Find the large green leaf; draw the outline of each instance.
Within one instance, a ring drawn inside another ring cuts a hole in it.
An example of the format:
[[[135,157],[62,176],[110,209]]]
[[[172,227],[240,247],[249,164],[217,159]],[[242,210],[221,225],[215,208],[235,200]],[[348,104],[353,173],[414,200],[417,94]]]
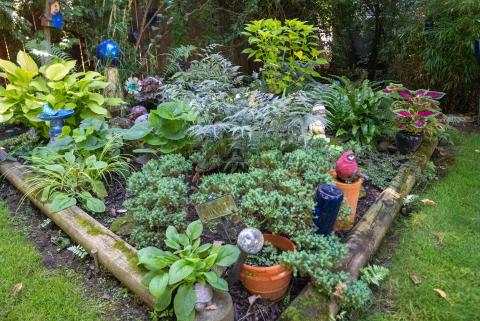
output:
[[[45,77],[50,80],[57,81],[62,80],[75,66],[76,61],[68,61],[64,63],[55,63],[48,66],[45,71]]]
[[[13,116],[13,112],[8,113],[0,114],[0,123],[3,123],[9,121]]]
[[[35,77],[38,73],[38,67],[34,60],[25,52],[23,51],[19,51],[17,55],[17,62],[20,66],[22,68],[29,72],[33,73]]]
[[[105,186],[102,181],[98,180],[94,180],[92,183],[92,191],[99,197],[103,199],[108,196],[107,190],[106,190]]]
[[[194,314],[194,309],[196,301],[196,297],[195,292],[191,284],[182,284],[178,289],[174,299],[174,311],[178,321],[182,321],[191,320],[191,315]]]
[[[50,210],[53,212],[58,212],[65,209],[72,207],[72,206],[76,205],[77,202],[75,198],[71,197],[64,193],[56,193],[52,198],[51,202],[49,204]]]
[[[106,208],[105,203],[101,200],[97,198],[93,197],[90,197],[86,198],[86,203],[85,203],[88,210],[89,210],[96,213],[101,213],[105,212]]]
[[[16,72],[19,67],[13,63],[9,61],[0,59],[0,68],[1,68],[6,72],[12,75],[15,75]]]
[[[204,273],[204,275],[208,283],[213,287],[220,290],[224,291],[228,291],[228,284],[225,280],[218,276],[219,275],[215,272],[211,271],[212,272],[208,272]]]
[[[150,281],[149,285],[149,289],[151,294],[157,298],[164,294],[167,288],[168,284],[169,277],[168,273],[164,273],[156,276]]]
[[[202,220],[196,220],[188,225],[186,232],[186,234],[189,238],[192,241],[198,239],[201,235],[203,231],[203,225],[201,221]]]
[[[99,105],[101,106],[102,105],[105,103],[105,99],[101,94],[95,93],[90,93],[89,95],[89,99],[95,102]]]
[[[176,256],[169,252],[160,250],[160,249],[153,247],[148,247],[141,249],[138,253],[139,264],[144,265],[148,270],[160,272],[164,268],[177,260]]]
[[[107,116],[108,114],[108,110],[102,107],[95,102],[92,102],[87,105],[87,106],[91,111],[98,115],[102,115]]]
[[[123,139],[128,140],[137,140],[143,138],[153,130],[153,128],[148,121],[138,123],[133,126],[129,129],[122,131],[122,135]]]
[[[186,260],[182,259],[181,259],[172,264],[169,270],[169,284],[174,284],[180,281],[181,281],[187,277],[195,270],[194,266],[190,265]]]
[[[227,267],[231,265],[237,261],[240,253],[240,251],[237,246],[228,244],[221,246],[221,247],[219,251],[216,263],[216,265]]]
[[[160,312],[163,311],[170,305],[172,296],[172,289],[167,289],[156,301],[155,309]]]

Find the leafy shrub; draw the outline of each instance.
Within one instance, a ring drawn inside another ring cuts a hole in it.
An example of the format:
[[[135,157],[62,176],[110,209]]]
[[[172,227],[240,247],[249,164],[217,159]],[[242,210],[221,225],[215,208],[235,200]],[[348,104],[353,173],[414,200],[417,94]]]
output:
[[[0,123],[11,121],[17,121],[42,130],[42,134],[48,137],[48,129],[46,123],[38,118],[43,103],[47,103],[55,109],[74,109],[76,112],[73,117],[67,118],[66,123],[75,127],[79,124],[81,119],[85,119],[94,116],[110,116],[106,106],[119,104],[122,100],[111,98],[105,98],[98,92],[108,86],[108,83],[103,81],[103,77],[98,73],[90,71],[86,72],[70,73],[75,67],[75,61],[53,61],[48,65],[44,65],[40,69],[31,57],[24,52],[20,51],[17,56],[18,66],[11,62],[4,60],[0,60],[0,69],[4,71],[0,76],[7,79],[8,83],[5,88],[0,86]]]
[[[174,226],[169,226],[166,231],[165,245],[176,252],[164,251],[154,247],[149,247],[141,249],[138,254],[140,264],[150,271],[143,277],[143,282],[149,288],[150,292],[156,299],[156,310],[161,312],[165,310],[171,305],[173,296],[173,308],[177,321],[194,320],[196,299],[194,285],[207,283],[214,288],[223,291],[228,291],[228,283],[217,274],[214,270],[215,266],[222,267],[228,267],[237,261],[240,251],[235,245],[223,245],[215,246],[209,243],[201,244],[200,238],[203,231],[202,221],[194,221],[188,225],[185,234],[178,233]]]
[[[368,176],[372,183],[374,185],[381,190],[384,190],[389,187],[391,182],[398,173],[398,170],[402,164],[408,160],[408,156],[396,153],[398,154],[379,153],[370,149],[367,149],[360,153],[358,157],[362,170],[362,172]]]
[[[151,161],[144,165],[141,172],[134,172],[128,180],[127,191],[129,197],[124,204],[128,212],[132,214],[133,220],[136,228],[133,232],[132,237],[133,242],[139,247],[143,247],[151,245],[161,246],[162,235],[168,226],[173,225],[182,230],[186,225],[186,220],[188,200],[188,186],[185,182],[185,173],[192,169],[192,164],[182,156],[177,154],[167,155]]]
[[[339,82],[332,82],[330,89],[323,96],[323,100],[330,113],[328,118],[331,123],[331,126],[335,131],[337,137],[343,137],[348,139],[357,141],[362,144],[370,144],[374,143],[375,139],[383,135],[387,135],[392,132],[392,126],[390,122],[393,118],[393,114],[390,108],[390,101],[384,98],[382,94],[374,90],[371,83],[366,79],[358,86],[346,78],[341,77]]]
[[[98,155],[83,156],[75,149],[64,153],[60,153],[48,147],[36,148],[27,160],[31,164],[27,166],[28,174],[26,181],[31,186],[26,194],[40,195],[42,202],[48,203],[52,211],[57,212],[77,204],[78,200],[88,210],[92,212],[105,212],[104,198],[108,195],[104,183],[109,175],[114,174],[125,178],[129,167],[125,157],[111,151],[117,146],[112,138],[102,149]]]
[[[148,121],[139,123],[134,126],[125,132],[124,139],[135,140],[142,139],[151,149],[147,148],[138,151],[159,151],[163,153],[171,153],[182,149],[193,142],[187,131],[191,125],[195,122],[197,115],[194,111],[181,101],[176,101],[172,102],[168,102],[158,105],[156,110],[151,110]]]
[[[280,254],[278,259],[281,264],[291,268],[294,274],[311,278],[315,287],[324,294],[331,297],[336,296],[340,296],[343,300],[343,307],[361,306],[365,304],[371,296],[371,292],[366,283],[360,281],[356,281],[349,283],[349,273],[338,270],[348,253],[348,249],[346,245],[342,244],[338,238],[334,236],[315,235],[312,230],[309,233],[298,234],[293,240],[297,247],[297,252],[285,251]]]
[[[247,159],[248,171],[244,173],[222,174],[214,174],[203,177],[197,193],[192,196],[192,200],[198,203],[207,201],[210,197],[219,197],[230,193],[239,203],[239,212],[246,225],[261,227],[265,230],[277,234],[282,234],[290,237],[310,230],[313,223],[311,214],[314,204],[312,193],[317,184],[331,182],[331,177],[326,173],[331,167],[328,148],[324,146],[320,149],[300,149],[284,154],[275,150],[266,150],[251,156]]]
[[[281,21],[274,19],[264,19],[253,21],[246,25],[245,32],[241,33],[248,37],[248,43],[255,47],[245,49],[243,53],[249,54],[249,58],[253,57],[255,61],[264,63],[261,71],[271,92],[279,94],[285,91],[291,91],[302,88],[307,79],[320,76],[314,69],[318,66],[327,62],[325,59],[319,57],[323,52],[316,49],[318,38],[316,34],[316,27],[295,19],[291,20],[286,19],[283,25]]]

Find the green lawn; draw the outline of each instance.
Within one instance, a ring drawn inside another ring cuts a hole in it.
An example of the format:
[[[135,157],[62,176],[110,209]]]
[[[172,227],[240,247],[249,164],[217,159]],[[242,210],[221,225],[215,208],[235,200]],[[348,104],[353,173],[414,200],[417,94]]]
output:
[[[361,313],[354,313],[352,320],[371,321],[424,321],[431,320],[454,321],[471,321],[480,320],[480,134],[461,134],[455,133],[454,138],[456,145],[455,161],[450,168],[448,174],[421,196],[436,201],[436,206],[423,208],[421,212],[400,224],[400,230],[395,232],[399,235],[399,244],[393,248],[389,245],[382,249],[383,253],[393,252],[391,274],[374,297],[371,306]],[[414,273],[422,282],[415,286],[411,279]],[[447,298],[443,298],[433,289],[439,289],[445,292]]]
[[[84,297],[77,286],[81,281],[73,271],[65,270],[47,270],[42,264],[41,257],[31,242],[29,242],[25,234],[14,227],[9,212],[0,201],[0,321],[83,321],[100,320],[99,311],[101,307]],[[24,287],[14,295],[14,287],[21,283]]]

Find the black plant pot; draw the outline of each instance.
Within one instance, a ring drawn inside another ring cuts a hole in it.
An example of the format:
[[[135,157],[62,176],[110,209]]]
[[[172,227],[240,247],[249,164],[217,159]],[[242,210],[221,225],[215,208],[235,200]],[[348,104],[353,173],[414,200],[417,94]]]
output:
[[[409,133],[405,131],[401,131],[397,133],[395,138],[396,142],[397,149],[403,154],[407,154],[415,152],[418,148],[422,142],[423,138],[423,134],[415,134]]]

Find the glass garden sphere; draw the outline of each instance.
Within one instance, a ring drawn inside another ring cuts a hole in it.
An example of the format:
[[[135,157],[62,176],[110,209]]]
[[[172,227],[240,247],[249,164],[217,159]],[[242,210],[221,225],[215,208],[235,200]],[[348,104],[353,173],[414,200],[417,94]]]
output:
[[[121,54],[121,50],[119,45],[115,41],[111,39],[108,39],[103,41],[97,46],[96,50],[96,54],[97,58],[103,62],[110,62],[114,64],[118,64],[120,62]]]

